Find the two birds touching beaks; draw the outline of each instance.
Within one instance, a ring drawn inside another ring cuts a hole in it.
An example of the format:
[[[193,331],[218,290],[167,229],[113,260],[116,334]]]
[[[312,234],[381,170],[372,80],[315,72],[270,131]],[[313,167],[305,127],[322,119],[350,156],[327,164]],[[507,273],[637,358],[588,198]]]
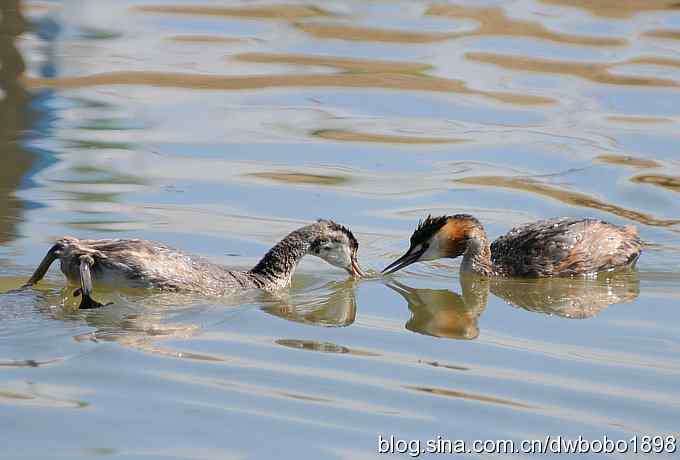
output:
[[[90,297],[96,284],[105,284],[115,287],[139,287],[174,291],[199,292],[208,295],[223,295],[247,289],[277,290],[288,286],[298,262],[306,255],[314,255],[358,278],[365,276],[358,264],[358,241],[349,229],[330,220],[321,220],[293,231],[268,251],[255,267],[247,271],[233,271],[199,257],[189,255],[161,243],[135,239],[86,240],[63,237],[52,246],[25,286],[31,286],[43,278],[52,263],[59,258],[62,271],[70,283],[77,286],[76,295],[82,295],[81,308],[95,308],[103,305]],[[559,218],[540,221],[517,227],[490,244],[481,222],[466,213],[436,217],[429,216],[420,222],[411,237],[408,251],[384,269],[383,274],[393,273],[416,262],[463,256],[460,272],[492,277],[541,277],[586,275],[634,267],[640,254],[641,242],[634,226],[618,226],[596,219]]]

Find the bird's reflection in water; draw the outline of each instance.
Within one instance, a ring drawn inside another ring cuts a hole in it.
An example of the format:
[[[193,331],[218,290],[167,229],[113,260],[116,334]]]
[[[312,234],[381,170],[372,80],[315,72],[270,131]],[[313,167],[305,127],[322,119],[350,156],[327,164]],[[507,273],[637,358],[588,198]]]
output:
[[[45,318],[64,322],[68,328],[78,332],[72,337],[78,342],[115,342],[127,347],[162,356],[209,361],[222,361],[221,357],[166,348],[159,345],[160,341],[189,339],[203,328],[196,320],[206,308],[206,299],[192,296],[163,293],[133,292],[129,290],[121,293],[103,292],[107,300],[114,300],[114,305],[91,311],[78,310],[79,299],[73,296],[73,288],[46,283],[35,289],[16,289],[26,278],[0,278],[0,321],[13,321],[12,330],[24,337],[31,336],[36,347],[40,348],[40,342],[52,341],[54,337],[44,332],[44,324],[38,319]],[[51,333],[58,334],[59,328],[55,328]]]
[[[277,295],[253,292],[239,296],[207,300],[194,295],[165,294],[161,293],[141,298],[126,297],[123,302],[131,305],[144,304],[143,312],[118,314],[114,311],[125,311],[120,309],[103,309],[95,314],[88,314],[88,323],[96,327],[97,331],[76,337],[76,340],[114,341],[122,345],[158,355],[186,359],[205,361],[223,361],[223,357],[201,353],[189,352],[161,346],[158,342],[166,340],[188,339],[201,331],[202,325],[191,323],[192,316],[201,316],[201,305],[214,305],[216,301],[221,306],[234,307],[249,302],[271,304],[261,309],[268,313],[291,321],[326,326],[346,326],[352,324],[356,317],[356,301],[352,281],[343,283],[331,283],[323,289],[289,295],[285,293]],[[328,351],[334,344],[323,344],[324,351]],[[171,321],[178,316],[182,316],[182,321],[176,322]],[[239,309],[229,309],[231,313]],[[119,299],[116,304],[121,305]]]
[[[356,318],[357,304],[353,280],[329,283],[321,289],[315,289],[309,292],[289,295],[285,294],[270,297],[269,304],[261,309],[265,312],[291,321],[329,327],[344,327],[352,324]]]
[[[631,302],[639,296],[639,279],[636,272],[625,272],[600,274],[597,278],[491,279],[482,278],[475,275],[462,275],[461,280],[462,295],[446,289],[415,289],[393,280],[386,284],[406,299],[411,315],[405,326],[408,330],[427,335],[460,339],[476,339],[480,334],[478,319],[485,309],[489,292],[514,306],[533,312],[573,319],[584,319],[593,317],[612,304]]]
[[[411,312],[411,317],[407,322],[405,327],[414,332],[439,337],[445,337],[457,339],[476,339],[479,335],[478,318],[486,307],[489,290],[489,280],[475,275],[461,277],[462,295],[446,289],[420,289],[412,288],[396,281],[391,281],[388,286],[403,296],[408,303],[408,307]]]
[[[107,307],[91,312],[84,313],[77,310],[78,298],[66,299],[64,304],[74,303],[76,307],[70,310],[72,315],[84,316],[88,325],[94,327],[94,331],[75,336],[76,341],[115,342],[124,346],[160,356],[203,361],[219,362],[224,360],[221,356],[185,351],[160,345],[160,342],[174,340],[187,340],[199,333],[205,327],[197,320],[206,306],[206,299],[197,296],[172,293],[136,294],[127,293],[116,298],[115,308]]]
[[[219,317],[221,322],[247,308],[264,304],[263,311],[290,321],[316,325],[335,327],[347,326],[355,322],[357,306],[353,281],[330,283],[320,288],[306,289],[276,295],[253,291],[234,296],[215,298],[189,294],[154,292],[133,289],[99,290],[102,300],[113,305],[87,312],[78,309],[79,299],[73,295],[73,287],[65,287],[44,283],[32,289],[20,289],[24,278],[0,278],[0,291],[5,302],[16,305],[16,311],[36,311],[49,318],[78,324],[83,322],[94,330],[75,335],[75,341],[115,342],[121,345],[161,356],[207,361],[223,361],[221,356],[179,350],[161,345],[162,341],[187,340],[204,330],[206,317]],[[333,344],[320,344],[323,351],[339,352]],[[206,314],[206,309],[219,308],[219,313]],[[299,347],[299,343],[292,344],[284,341],[282,345]],[[32,304],[35,310],[27,309]]]
[[[38,289],[12,289],[21,283],[20,279],[9,278],[0,283],[6,312],[40,312],[44,316],[68,322],[86,322],[94,331],[76,335],[78,341],[114,341],[122,345],[163,356],[209,361],[223,361],[221,356],[189,352],[160,346],[160,341],[188,339],[203,329],[204,309],[215,307],[234,307],[219,311],[220,321],[240,311],[240,306],[265,305],[262,310],[269,314],[294,322],[331,327],[349,326],[355,321],[357,309],[354,280],[330,283],[320,288],[300,290],[274,297],[261,293],[218,299],[189,295],[141,292],[101,293],[107,301],[113,300],[116,305],[90,312],[79,311],[71,289],[56,288],[47,284]],[[391,279],[387,285],[406,299],[411,315],[405,326],[410,331],[432,336],[471,340],[481,335],[478,322],[487,305],[489,292],[514,306],[530,311],[567,318],[583,319],[593,317],[612,304],[631,302],[639,296],[639,279],[636,272],[602,274],[596,278],[490,279],[470,274],[461,277],[462,295],[446,289],[416,289]],[[330,343],[303,343],[299,341],[284,341],[279,345],[337,353],[351,352]]]
[[[529,311],[575,319],[583,319],[592,317],[598,314],[610,305],[631,302],[639,296],[639,279],[637,273],[633,271],[601,273],[595,278],[563,278],[521,279],[496,279],[492,280],[490,287],[493,294],[511,304]]]

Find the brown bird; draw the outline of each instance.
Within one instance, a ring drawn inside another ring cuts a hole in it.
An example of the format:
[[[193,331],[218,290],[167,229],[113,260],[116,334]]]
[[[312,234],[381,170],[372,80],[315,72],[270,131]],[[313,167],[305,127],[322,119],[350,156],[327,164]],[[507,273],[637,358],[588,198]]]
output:
[[[470,272],[486,276],[515,277],[540,277],[590,275],[600,272],[633,267],[640,255],[642,245],[635,226],[617,226],[600,220],[587,218],[557,218],[539,221],[514,228],[505,235],[500,237],[491,244],[481,223],[471,215],[458,214],[450,216],[429,217],[421,221],[411,237],[409,250],[401,257],[386,267],[382,273],[392,273],[415,262],[463,256],[460,273]]]

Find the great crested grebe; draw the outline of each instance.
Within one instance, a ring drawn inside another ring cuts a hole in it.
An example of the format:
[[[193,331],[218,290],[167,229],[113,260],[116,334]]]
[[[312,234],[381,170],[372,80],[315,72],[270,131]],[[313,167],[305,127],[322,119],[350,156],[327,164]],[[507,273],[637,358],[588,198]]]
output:
[[[103,305],[91,298],[94,283],[110,285],[116,287],[139,287],[175,291],[191,291],[211,295],[223,295],[247,289],[277,290],[289,285],[294,271],[301,258],[309,254],[319,257],[336,267],[343,268],[354,277],[363,276],[357,261],[358,242],[349,229],[332,221],[319,219],[317,222],[295,230],[269,250],[261,260],[250,271],[231,271],[222,266],[185,253],[163,244],[145,240],[129,239],[81,240],[65,236],[52,246],[25,286],[31,286],[41,280],[53,262],[59,258],[62,271],[70,283],[79,286],[74,295],[83,295],[79,308],[95,308]]]
[[[514,228],[491,244],[481,223],[472,216],[463,214],[449,216],[429,217],[421,221],[411,237],[409,250],[401,257],[386,267],[382,273],[392,273],[415,262],[463,256],[461,273],[471,272],[485,276],[518,277],[540,277],[584,275],[633,267],[641,252],[641,243],[635,226],[616,226],[600,220],[585,218],[557,218],[539,221]]]

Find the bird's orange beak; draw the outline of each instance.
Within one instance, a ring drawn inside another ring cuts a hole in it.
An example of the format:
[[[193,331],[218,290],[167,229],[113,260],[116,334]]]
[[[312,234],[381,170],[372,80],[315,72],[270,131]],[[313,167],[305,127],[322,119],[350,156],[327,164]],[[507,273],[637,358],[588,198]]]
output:
[[[350,274],[355,278],[360,278],[364,276],[364,274],[360,268],[356,259],[357,258],[352,258],[351,263],[351,269]]]

